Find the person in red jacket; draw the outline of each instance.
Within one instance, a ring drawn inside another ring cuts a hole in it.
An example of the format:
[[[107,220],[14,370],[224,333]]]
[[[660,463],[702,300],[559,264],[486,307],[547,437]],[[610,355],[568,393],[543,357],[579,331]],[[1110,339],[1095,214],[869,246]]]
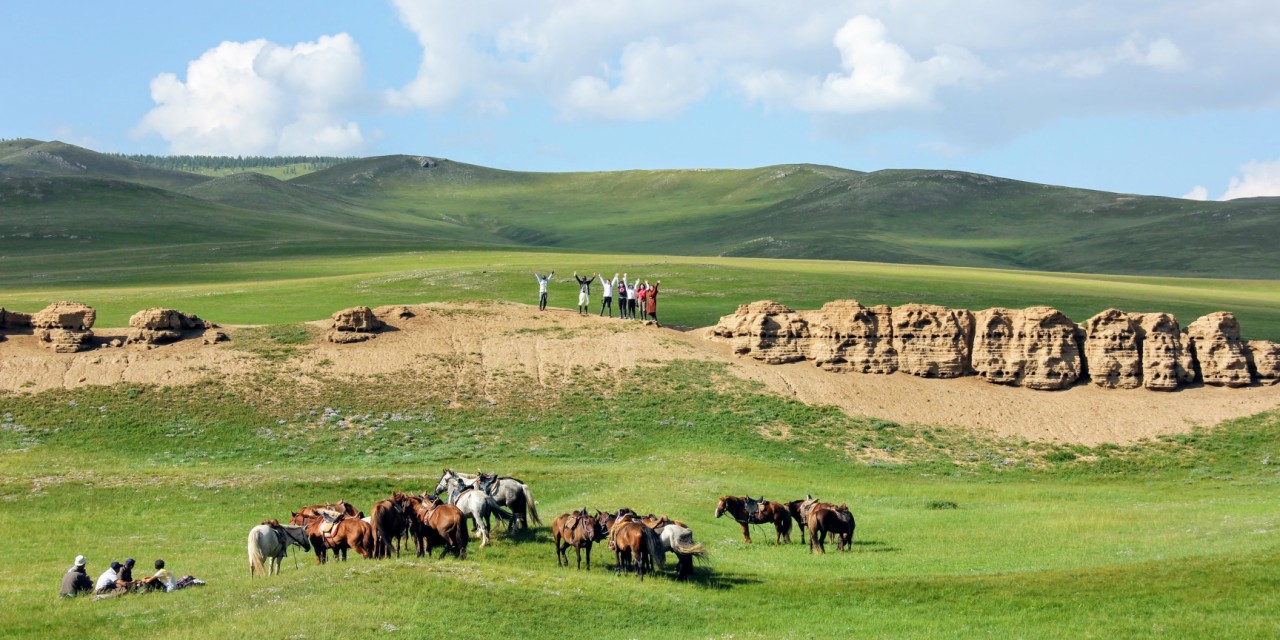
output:
[[[660,327],[657,316],[657,299],[659,291],[660,281],[656,281],[652,287],[648,289],[646,302],[647,306],[646,310],[649,318],[654,321],[656,325]]]

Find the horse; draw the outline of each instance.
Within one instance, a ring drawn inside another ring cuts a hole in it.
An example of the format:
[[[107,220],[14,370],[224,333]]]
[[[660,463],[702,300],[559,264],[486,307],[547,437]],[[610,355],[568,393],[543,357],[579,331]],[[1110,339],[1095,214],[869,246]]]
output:
[[[325,518],[310,507],[304,507],[302,512],[292,512],[291,525],[303,526],[315,551],[318,565],[327,563],[327,549],[333,549],[335,560],[341,559],[345,561],[347,549],[353,549],[362,557],[367,559],[372,556],[375,542],[373,530],[370,524],[357,517],[344,517],[335,523],[334,529],[328,537],[320,530]]]
[[[395,492],[390,498],[377,502],[372,506],[370,519],[375,532],[374,558],[390,558],[393,541],[396,555],[400,556],[400,540],[410,527],[407,513],[410,507],[410,497],[403,493]]]
[[[425,495],[414,499],[413,516],[418,526],[414,533],[417,555],[431,557],[434,546],[438,544],[444,547],[443,556],[445,552],[451,553],[460,559],[465,559],[467,546],[469,537],[465,517],[456,506],[441,502],[437,497]]]
[[[805,535],[807,527],[806,525],[807,519],[804,513],[802,513],[802,507],[807,501],[811,501],[811,498],[797,500],[791,501],[784,504],[796,524],[801,536],[801,544],[806,544]]]
[[[707,553],[703,544],[694,542],[692,532],[683,522],[670,520],[665,515],[657,519],[651,514],[640,521],[657,533],[660,542],[664,551],[671,552],[678,557],[676,577],[678,581],[684,581],[691,577],[693,572],[693,558],[705,558]]]
[[[288,546],[300,546],[308,553],[312,548],[302,526],[282,526],[275,520],[270,520],[251,528],[247,540],[247,548],[251,580],[256,573],[267,576],[279,573],[281,561],[286,554]],[[269,566],[264,567],[263,560],[269,558]]]
[[[510,525],[514,519],[514,515],[500,506],[492,497],[476,489],[467,488],[461,478],[457,478],[450,490],[448,502],[454,505],[465,515],[471,517],[480,536],[482,547],[487,546],[490,540],[488,532],[488,526],[490,513]]]
[[[577,568],[581,571],[583,551],[585,548],[587,569],[590,569],[592,543],[606,539],[610,533],[599,520],[600,512],[590,515],[585,507],[582,510],[564,514],[556,518],[552,524],[553,541],[557,554],[557,565],[567,567],[569,563],[566,550],[571,546],[575,549],[577,557]]]
[[[479,486],[482,491],[490,496],[500,505],[510,510],[516,519],[508,527],[528,528],[530,520],[535,524],[543,524],[536,509],[536,503],[528,486],[516,478],[481,473],[477,475],[460,473],[450,469],[444,469],[441,477],[432,493],[439,495],[448,491],[453,482],[460,480],[466,487],[476,487],[484,480],[483,486]]]
[[[623,572],[633,568],[638,578],[642,581],[647,569],[656,565],[660,567],[665,563],[665,551],[654,531],[642,523],[638,517],[632,514],[627,514],[617,518],[609,532],[609,546],[615,553],[615,571]]]
[[[837,550],[851,550],[852,539],[856,525],[854,518],[846,505],[842,504],[837,507],[828,503],[822,503],[814,502],[807,510],[807,524],[809,529],[810,539],[809,543],[811,553],[825,554],[825,540],[828,533],[832,534],[837,544]]]
[[[748,525],[773,523],[776,534],[775,544],[780,544],[785,539],[789,544],[792,519],[789,509],[777,502],[751,498],[747,496],[722,496],[719,501],[714,516],[719,519],[726,511],[740,524],[745,542],[752,543]]]

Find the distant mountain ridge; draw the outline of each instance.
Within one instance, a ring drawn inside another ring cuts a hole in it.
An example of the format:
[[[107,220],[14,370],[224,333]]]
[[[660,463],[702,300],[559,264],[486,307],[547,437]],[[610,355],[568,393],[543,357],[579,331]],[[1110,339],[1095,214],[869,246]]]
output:
[[[300,240],[339,254],[344,245],[397,250],[417,246],[520,246],[616,252],[853,260],[1077,272],[1234,278],[1280,278],[1280,197],[1207,202],[1076,189],[948,170],[886,170],[867,172],[804,164],[733,170],[669,170],[551,173],[507,171],[427,156],[394,155],[350,160],[285,181],[250,173],[215,178],[160,168],[58,142],[0,140],[0,252],[10,255],[72,249],[70,243],[32,242],[32,235],[76,236],[75,251],[90,252],[229,241],[272,246]]]

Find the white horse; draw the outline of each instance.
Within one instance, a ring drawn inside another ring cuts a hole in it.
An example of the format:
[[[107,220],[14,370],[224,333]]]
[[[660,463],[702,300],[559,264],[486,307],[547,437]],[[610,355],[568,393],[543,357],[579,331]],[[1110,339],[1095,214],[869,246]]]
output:
[[[536,508],[536,502],[528,486],[517,478],[505,477],[493,478],[493,483],[482,488],[500,505],[510,510],[516,519],[510,523],[519,528],[529,528],[529,523],[542,524]],[[433,493],[438,495],[449,490],[451,483],[460,480],[465,486],[478,488],[479,476],[471,474],[457,472],[451,469],[445,469]]]
[[[247,547],[251,578],[257,573],[265,576],[279,573],[281,561],[290,545],[302,547],[306,553],[311,549],[304,527],[299,526],[281,525],[279,532],[269,524],[261,524],[252,528],[248,534]],[[269,567],[264,566],[264,559],[269,559]]]
[[[442,478],[441,485],[447,486],[447,502],[457,507],[464,515],[471,517],[480,536],[482,547],[489,545],[488,525],[490,514],[495,515],[510,527],[515,519],[513,514],[500,506],[492,497],[476,488],[469,488],[459,477],[452,481],[452,486]]]
[[[688,579],[693,574],[693,557],[706,558],[706,550],[702,543],[694,543],[692,531],[688,528],[674,523],[668,523],[658,531],[662,551],[674,553],[678,559],[676,578],[682,581]],[[658,565],[662,565],[662,553],[658,552]]]

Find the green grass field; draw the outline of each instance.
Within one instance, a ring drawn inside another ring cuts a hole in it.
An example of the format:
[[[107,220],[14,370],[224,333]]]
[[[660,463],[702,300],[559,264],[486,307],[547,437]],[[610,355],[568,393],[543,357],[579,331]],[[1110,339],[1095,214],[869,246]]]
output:
[[[621,371],[622,381],[579,374],[572,391],[549,399],[513,389],[496,404],[443,408],[428,390],[408,395],[411,383],[370,393],[338,386],[327,389],[231,387],[89,389],[6,399],[0,438],[0,529],[23,543],[0,547],[0,576],[10,587],[0,624],[11,637],[162,635],[169,637],[329,637],[386,633],[540,637],[1062,637],[1269,637],[1278,630],[1271,612],[1280,603],[1277,493],[1280,414],[1239,420],[1227,429],[1127,447],[1071,448],[985,440],[944,430],[914,429],[760,395],[711,366],[677,362],[664,368]],[[318,566],[301,554],[277,578],[248,580],[243,538],[253,524],[306,504],[344,498],[364,508],[396,489],[430,490],[442,467],[499,469],[530,482],[545,520],[572,508],[634,507],[686,520],[711,552],[691,583],[611,575],[607,550],[597,546],[592,573],[556,568],[546,527],[471,549],[468,560],[403,558]],[[774,547],[771,532],[758,528],[745,546],[733,521],[712,517],[718,495],[750,493],[786,500],[808,493],[850,504],[859,522],[853,552],[814,556],[798,543]],[[173,571],[206,579],[204,588],[94,602],[57,600],[56,582],[74,555],[86,554],[95,575],[112,559],[164,557]],[[904,462],[866,465],[848,457],[858,447],[900,452]],[[790,438],[763,437],[760,433],[786,426]]]
[[[170,306],[214,321],[235,324],[286,323],[320,319],[348,306],[467,300],[504,300],[535,304],[537,288],[531,270],[557,272],[549,299],[552,306],[574,308],[577,290],[571,273],[621,272],[664,283],[659,316],[672,325],[707,326],[735,310],[737,304],[769,298],[797,308],[816,308],[833,299],[856,298],[868,304],[930,303],[976,310],[991,307],[1056,306],[1078,323],[1111,306],[1130,311],[1165,311],[1174,313],[1184,325],[1205,313],[1220,310],[1235,311],[1247,338],[1280,340],[1280,285],[1276,281],[1146,278],[847,262],[563,253],[520,250],[428,251],[382,254],[371,246],[369,255],[259,259],[207,264],[153,262],[118,260],[120,266],[81,270],[74,264],[53,264],[37,277],[0,274],[4,307],[34,311],[55,300],[74,299],[98,308],[100,326],[125,326],[131,313],[152,306]]]

